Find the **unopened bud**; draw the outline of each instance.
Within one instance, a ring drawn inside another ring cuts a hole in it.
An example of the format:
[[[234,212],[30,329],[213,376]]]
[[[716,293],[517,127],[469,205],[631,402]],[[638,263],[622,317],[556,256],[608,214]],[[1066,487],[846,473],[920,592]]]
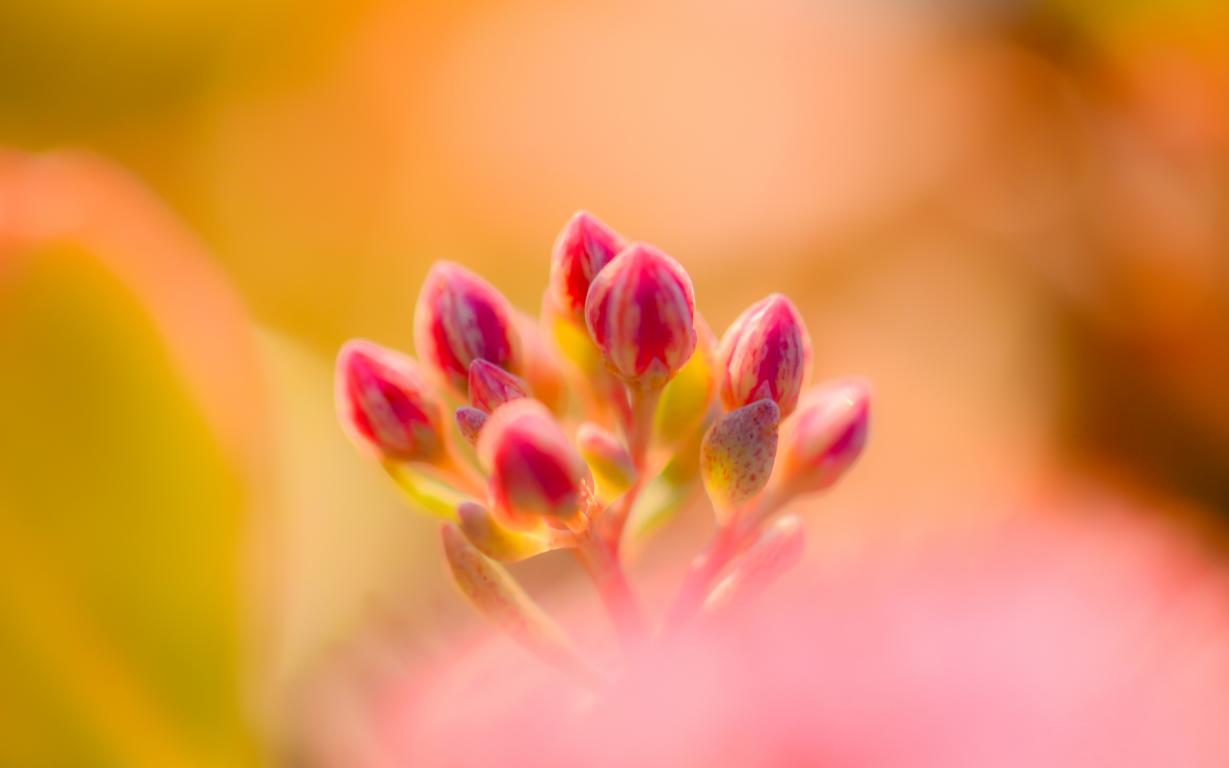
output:
[[[400,461],[433,462],[443,456],[445,447],[442,429],[443,412],[439,401],[421,376],[414,361],[405,356],[369,341],[353,340],[342,346],[337,360],[335,393],[339,419],[353,439],[372,448],[382,458]]]
[[[455,417],[458,429],[464,439],[471,445],[476,445],[480,433],[487,419],[487,413],[476,408],[468,406],[462,406],[456,410]]]
[[[701,446],[701,473],[705,488],[719,516],[723,517],[744,504],[764,488],[771,474],[776,454],[780,412],[776,403],[768,399],[763,399],[722,416],[708,429]]]
[[[851,466],[861,453],[867,438],[869,422],[869,392],[866,384],[858,380],[845,380],[826,385],[807,394],[803,399],[782,440],[782,458],[779,484],[794,493],[820,490],[829,487]]]
[[[777,403],[784,418],[794,412],[811,363],[811,341],[801,315],[791,301],[782,294],[773,294],[749,307],[734,322],[724,336],[719,353],[721,368],[721,395],[726,408],[734,409],[763,398],[769,398]]]
[[[546,538],[506,529],[497,522],[486,508],[473,502],[463,502],[456,508],[459,524],[467,539],[480,551],[488,557],[501,562],[518,562],[551,549]]]
[[[553,248],[550,276],[550,296],[555,305],[563,315],[583,323],[586,299],[590,284],[596,276],[624,247],[624,239],[602,222],[587,212],[582,211],[575,214],[558,236]]]
[[[631,487],[637,475],[631,456],[620,440],[610,432],[591,422],[586,422],[580,426],[577,432],[577,443],[580,453],[587,463],[595,476],[600,494],[605,499],[612,499]]]
[[[545,406],[535,400],[521,399],[504,405],[493,413],[482,429],[477,448],[479,459],[490,473],[490,488],[494,512],[501,523],[516,529],[525,530],[537,527],[543,521],[562,526],[575,519],[592,484],[589,469]]]
[[[524,380],[485,360],[477,359],[470,364],[468,379],[469,398],[472,406],[486,413],[490,413],[504,403],[529,396],[529,389]]]
[[[520,361],[519,338],[513,323],[513,311],[505,297],[485,280],[461,266],[446,261],[434,264],[427,276],[417,302],[414,321],[415,341],[419,357],[437,370],[451,387],[462,393],[466,391],[469,367],[474,360],[484,360],[507,370],[519,370]]]
[[[637,243],[627,247],[597,275],[590,286],[585,311],[589,332],[611,370],[627,383],[645,389],[661,388],[691,357],[696,345],[694,292],[690,278],[678,262],[652,246]]]
[[[592,669],[563,631],[499,564],[490,560],[477,549],[456,525],[446,523],[440,530],[446,560],[457,586],[479,613],[545,662],[559,667],[591,685],[600,680],[600,675]]]

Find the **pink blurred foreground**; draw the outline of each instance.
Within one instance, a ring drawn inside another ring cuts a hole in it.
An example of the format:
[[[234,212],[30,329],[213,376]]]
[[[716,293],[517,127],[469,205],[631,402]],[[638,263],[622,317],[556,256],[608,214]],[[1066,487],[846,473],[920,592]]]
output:
[[[923,547],[874,546],[857,556],[808,568],[747,612],[715,618],[702,629],[646,653],[608,692],[586,694],[506,643],[478,643],[447,661],[412,665],[347,704],[360,711],[320,711],[316,737],[329,764],[353,766],[716,766],[874,768],[933,766],[1205,767],[1229,765],[1229,732],[1223,724],[1229,705],[1229,582],[1225,571],[1161,530],[1112,514],[1079,521],[1024,518],[993,533],[968,534]]]

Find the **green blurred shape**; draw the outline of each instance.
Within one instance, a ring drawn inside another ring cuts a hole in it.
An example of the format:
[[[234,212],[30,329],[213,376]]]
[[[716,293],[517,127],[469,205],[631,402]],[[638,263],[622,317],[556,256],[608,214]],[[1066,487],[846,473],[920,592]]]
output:
[[[0,283],[0,560],[0,766],[245,766],[260,760],[242,713],[239,554],[246,494],[237,468],[229,466],[203,417],[183,387],[150,318],[105,268],[80,250],[64,246],[37,254]]]

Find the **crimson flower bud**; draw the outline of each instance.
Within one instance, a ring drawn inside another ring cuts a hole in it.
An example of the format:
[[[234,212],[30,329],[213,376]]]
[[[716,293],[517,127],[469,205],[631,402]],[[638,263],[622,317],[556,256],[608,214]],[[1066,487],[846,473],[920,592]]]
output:
[[[474,407],[462,406],[456,410],[455,417],[461,436],[471,445],[476,445],[478,437],[487,419],[487,413]]]
[[[869,424],[869,392],[866,384],[858,380],[843,380],[826,385],[807,394],[803,399],[781,442],[781,474],[778,482],[794,492],[804,492],[824,489],[832,485],[858,458],[866,442]]]
[[[519,338],[514,324],[512,308],[504,296],[481,277],[454,263],[438,262],[430,269],[417,302],[414,321],[415,344],[420,358],[439,372],[450,386],[465,393],[470,363],[480,358],[507,370],[518,370],[520,362]]]
[[[779,406],[783,419],[795,410],[811,361],[811,341],[800,314],[792,302],[782,294],[773,294],[751,306],[736,319],[723,338],[718,357],[721,367],[721,396],[726,409],[735,409],[764,398],[772,399]]]
[[[488,419],[480,434],[477,447],[479,459],[490,474],[490,490],[493,512],[500,522],[513,529],[532,530],[544,520],[562,526],[575,519],[592,486],[589,469],[550,412],[539,401],[521,398],[498,408]]]
[[[414,360],[369,341],[351,339],[339,352],[336,371],[336,400],[340,422],[357,442],[371,446],[383,458],[406,461],[432,462],[443,456],[445,447],[442,429],[442,406],[420,374]]]
[[[696,345],[694,292],[690,278],[678,262],[652,246],[637,243],[627,247],[596,276],[589,289],[585,313],[590,335],[602,353],[609,368],[626,382],[647,389],[661,388],[690,358]]]
[[[572,217],[557,238],[552,254],[550,277],[550,293],[553,303],[565,315],[583,323],[587,293],[592,280],[625,247],[622,237],[588,212],[580,211]]]
[[[469,365],[468,384],[470,402],[472,406],[486,413],[490,413],[501,405],[512,400],[529,397],[528,385],[520,378],[482,359],[476,359]]]

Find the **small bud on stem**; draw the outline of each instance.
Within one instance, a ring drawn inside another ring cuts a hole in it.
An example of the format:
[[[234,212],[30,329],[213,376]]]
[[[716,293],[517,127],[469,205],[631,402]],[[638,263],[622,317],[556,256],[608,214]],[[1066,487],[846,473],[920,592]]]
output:
[[[577,434],[577,444],[581,454],[593,472],[597,481],[601,497],[607,500],[612,499],[632,487],[637,477],[637,471],[630,455],[621,442],[612,434],[596,424],[586,422],[579,427]]]
[[[833,484],[858,458],[865,444],[869,427],[869,392],[866,384],[858,380],[846,380],[832,383],[817,389],[807,395],[782,440],[781,473],[774,481],[795,494],[825,489]]]
[[[727,520],[767,485],[775,459],[780,411],[776,403],[768,399],[763,399],[720,417],[708,430],[701,447],[701,475],[706,490],[717,512],[720,523]]]
[[[468,385],[470,404],[475,408],[489,414],[501,405],[512,400],[529,397],[529,389],[524,380],[485,360],[477,359],[469,365]]]
[[[544,405],[534,400],[520,398],[495,410],[480,433],[477,449],[480,460],[490,473],[490,491],[495,513],[500,522],[514,529],[524,530],[536,528],[543,520],[554,525],[567,526],[575,521],[582,510],[582,503],[592,491],[592,481],[588,467]]]
[[[762,398],[769,398],[778,404],[783,419],[794,411],[811,363],[811,341],[800,314],[791,301],[781,294],[774,294],[751,306],[737,318],[725,335],[718,354],[722,373],[721,396],[727,409],[739,408]]]
[[[470,363],[480,359],[507,370],[516,371],[520,365],[519,335],[514,326],[513,310],[502,294],[479,276],[460,266],[449,262],[438,262],[429,272],[419,296],[414,319],[415,343],[419,357],[438,372],[446,383],[461,394],[466,392]]]
[[[462,406],[456,410],[455,417],[458,428],[462,436],[471,446],[476,445],[480,433],[488,417],[486,412],[470,406]]]
[[[466,537],[456,525],[446,524],[440,528],[445,555],[455,582],[465,596],[481,615],[494,623],[539,658],[576,676],[587,685],[595,686],[601,683],[601,676],[580,654],[578,650],[559,626],[532,600],[504,569],[484,556]]]
[[[343,346],[338,356],[336,374],[336,400],[340,421],[356,442],[369,447],[383,459],[430,463],[440,461],[447,453],[442,428],[442,406],[419,374],[416,364],[407,357],[369,341],[351,340]]]
[[[586,303],[585,314],[590,335],[604,356],[608,367],[634,390],[659,390],[690,358],[696,345],[694,292],[690,278],[678,262],[652,246],[637,243],[627,247],[597,275],[590,286]]]
[[[552,253],[550,277],[550,297],[560,312],[570,318],[583,323],[586,298],[591,283],[598,274],[624,247],[623,238],[591,214],[582,211],[575,214],[558,236]]]

